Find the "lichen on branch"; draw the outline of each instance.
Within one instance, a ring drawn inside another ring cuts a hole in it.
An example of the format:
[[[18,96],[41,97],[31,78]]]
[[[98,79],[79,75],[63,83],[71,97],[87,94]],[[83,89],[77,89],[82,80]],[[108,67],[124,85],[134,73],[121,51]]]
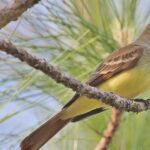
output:
[[[45,59],[41,59],[35,56],[34,56],[25,50],[20,48],[18,48],[10,42],[7,42],[3,40],[0,40],[0,50],[17,58],[25,62],[32,67],[41,71],[52,78],[58,83],[60,83],[78,93],[82,95],[85,95],[90,98],[94,98],[101,101],[106,104],[116,108],[117,109],[122,110],[135,112],[139,112],[150,109],[150,102],[149,98],[148,100],[139,99],[129,100],[113,93],[100,90],[94,87],[92,87],[73,78],[65,74],[58,70],[53,66],[49,64],[48,63]]]
[[[10,21],[14,21],[18,19],[18,16],[19,18],[21,14],[25,12],[28,8],[32,7],[33,5],[38,3],[41,0],[15,0],[12,2],[4,8],[0,10],[0,29],[9,23]]]

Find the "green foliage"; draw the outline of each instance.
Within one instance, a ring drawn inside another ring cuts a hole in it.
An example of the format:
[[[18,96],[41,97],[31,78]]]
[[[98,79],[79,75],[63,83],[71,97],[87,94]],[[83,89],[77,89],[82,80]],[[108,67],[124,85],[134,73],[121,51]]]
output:
[[[59,0],[55,1],[51,0],[44,0],[40,4],[27,12],[15,23],[10,24],[0,32],[0,36],[12,41],[18,46],[28,50],[42,58],[43,57],[66,73],[82,81],[86,81],[91,72],[101,63],[103,59],[116,49],[130,42],[137,37],[139,33],[148,21],[149,17],[149,11],[150,3],[146,4],[147,3],[141,0],[104,0],[73,0],[69,1],[63,0]],[[0,122],[4,122],[9,119],[13,126],[13,121],[18,115],[33,109],[40,114],[38,120],[44,120],[47,115],[49,119],[49,114],[58,110],[58,107],[67,102],[72,97],[73,93],[70,89],[66,89],[64,86],[57,84],[51,79],[38,71],[34,70],[26,65],[13,58],[6,55],[0,57],[0,70],[3,75],[0,80],[1,92],[1,103],[0,110],[3,111],[11,104],[16,103],[11,113],[3,115],[0,119]],[[110,110],[103,113],[76,124],[71,124],[61,132],[50,142],[42,150],[49,148],[55,150],[59,149],[66,150],[92,150],[100,139],[103,130],[104,130],[110,115]],[[150,128],[149,127],[150,121],[148,112],[138,114],[124,113],[120,127],[108,149],[115,150],[148,150],[150,146],[149,137]],[[24,125],[21,132],[18,133],[20,139],[22,139],[22,133],[26,125]],[[142,7],[145,10],[140,13]],[[51,106],[47,105],[52,102]],[[17,136],[16,141],[19,140]]]

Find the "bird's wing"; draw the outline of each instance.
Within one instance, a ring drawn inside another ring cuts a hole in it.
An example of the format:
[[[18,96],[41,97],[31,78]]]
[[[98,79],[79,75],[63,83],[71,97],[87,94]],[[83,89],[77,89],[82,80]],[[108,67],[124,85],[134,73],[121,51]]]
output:
[[[90,77],[88,81],[86,83],[90,85],[95,87],[99,85],[106,80],[121,72],[125,70],[127,70],[135,66],[140,58],[141,58],[143,54],[143,50],[140,46],[132,44],[118,50],[118,51],[113,52],[110,56],[105,59],[105,60],[96,70]],[[75,94],[73,97],[63,108],[65,108],[69,106],[81,96],[79,94]]]
[[[96,70],[90,77],[88,81],[86,83],[92,86],[96,86],[99,85],[106,80],[121,72],[125,70],[127,70],[135,66],[140,58],[142,57],[143,52],[142,48],[137,45],[133,45],[133,44],[120,49],[121,50],[116,51],[109,56]]]
[[[101,84],[101,83],[119,73],[125,70],[127,70],[135,66],[140,58],[142,57],[143,53],[143,52],[142,48],[137,45],[132,44],[122,48],[117,51],[113,52],[110,56],[106,58],[104,62],[100,65],[90,77],[88,81],[86,83],[90,85],[90,86],[94,86],[94,87]],[[69,106],[70,105],[80,96],[79,94],[75,94],[71,100],[64,106],[64,108]]]

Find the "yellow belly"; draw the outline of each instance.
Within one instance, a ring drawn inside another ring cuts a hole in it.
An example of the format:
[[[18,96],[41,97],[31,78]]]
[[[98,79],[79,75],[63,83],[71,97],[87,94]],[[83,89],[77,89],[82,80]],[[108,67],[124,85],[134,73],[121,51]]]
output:
[[[120,73],[121,74],[116,75],[108,80],[104,82],[96,88],[98,88],[107,91],[111,91],[117,94],[126,98],[133,98],[138,95],[147,90],[150,88],[150,68],[149,70],[150,66],[144,65],[143,66],[139,66],[135,67],[134,68]],[[106,107],[106,105],[99,101],[94,99],[90,99],[84,96],[82,96],[78,99],[71,105],[65,110],[62,116],[63,119],[71,118],[97,108],[102,107],[105,105]]]
[[[121,73],[111,78],[103,83],[97,88],[101,89],[108,91],[111,91],[123,97],[128,98],[133,98],[138,95],[142,93],[150,88],[150,66],[144,65],[146,66],[140,66],[136,67],[133,69],[128,70]]]

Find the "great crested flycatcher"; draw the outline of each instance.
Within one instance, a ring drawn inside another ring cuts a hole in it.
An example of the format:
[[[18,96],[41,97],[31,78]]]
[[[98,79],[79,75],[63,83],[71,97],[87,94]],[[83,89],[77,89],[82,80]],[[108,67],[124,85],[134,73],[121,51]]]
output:
[[[134,42],[114,52],[99,66],[86,83],[99,89],[113,92],[117,94],[126,98],[133,98],[138,95],[150,88],[150,24],[149,24],[139,38]],[[105,105],[99,101],[95,99],[90,99],[85,96],[80,96],[79,94],[75,94],[71,100],[63,107],[61,111],[33,132],[22,141],[21,146],[21,150],[37,150],[50,139],[69,122],[74,122],[103,111],[105,110]]]

